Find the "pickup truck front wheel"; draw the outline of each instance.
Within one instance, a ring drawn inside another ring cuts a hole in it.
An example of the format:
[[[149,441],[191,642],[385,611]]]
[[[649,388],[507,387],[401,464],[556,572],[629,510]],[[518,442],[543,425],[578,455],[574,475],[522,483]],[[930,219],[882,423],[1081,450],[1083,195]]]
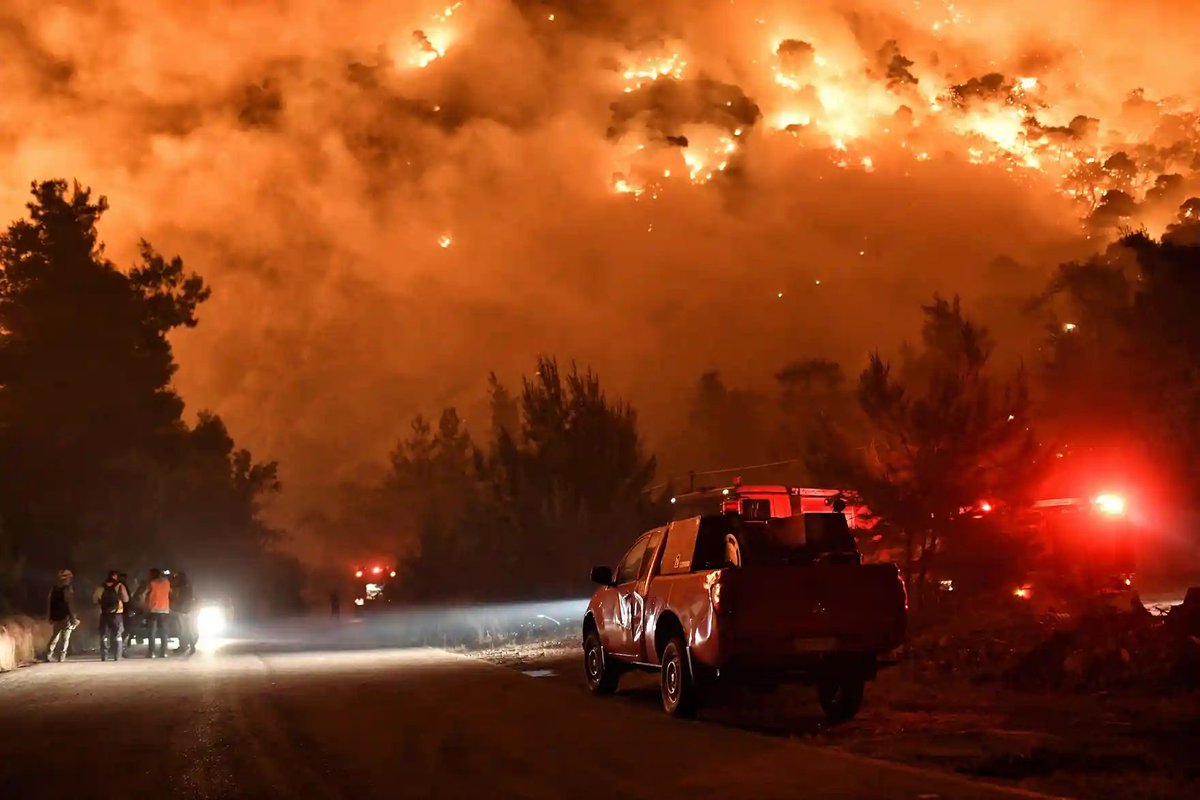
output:
[[[661,674],[661,691],[663,706],[668,715],[681,718],[694,716],[698,703],[698,693],[692,673],[685,645],[682,639],[677,637],[671,639],[663,651]]]
[[[589,690],[595,694],[610,694],[616,690],[620,676],[619,667],[614,661],[606,658],[603,649],[598,633],[592,631],[587,634],[584,643],[584,657],[585,675]]]
[[[858,713],[863,699],[865,682],[861,677],[846,676],[827,677],[818,684],[818,693],[819,701],[827,719],[832,724],[849,721]]]

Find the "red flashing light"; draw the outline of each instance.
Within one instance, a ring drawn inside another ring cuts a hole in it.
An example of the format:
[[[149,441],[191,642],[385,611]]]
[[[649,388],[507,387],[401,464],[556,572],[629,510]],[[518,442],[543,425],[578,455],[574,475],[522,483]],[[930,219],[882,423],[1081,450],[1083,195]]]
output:
[[[378,566],[374,566],[372,570],[373,574],[379,574],[382,572],[382,568]]]
[[[390,577],[396,577],[397,572],[393,570],[391,571],[390,572]]]
[[[1027,600],[1032,596],[1032,590],[1029,585],[1019,587],[1014,590],[1014,596],[1020,599]]]
[[[991,503],[987,501],[982,501],[979,507],[982,512],[987,513],[992,511],[993,507]]]
[[[363,577],[363,571],[360,569],[355,572],[355,578],[359,578]]]

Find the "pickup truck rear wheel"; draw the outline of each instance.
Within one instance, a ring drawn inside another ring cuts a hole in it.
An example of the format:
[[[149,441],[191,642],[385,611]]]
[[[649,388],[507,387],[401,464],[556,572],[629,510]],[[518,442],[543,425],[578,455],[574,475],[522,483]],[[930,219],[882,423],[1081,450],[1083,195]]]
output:
[[[664,709],[670,716],[684,718],[694,715],[698,704],[698,693],[691,670],[685,644],[680,637],[670,639],[663,652],[661,674],[661,692]]]
[[[862,677],[846,676],[824,678],[818,685],[818,693],[819,701],[827,719],[832,724],[849,721],[858,713],[863,699],[865,682]]]
[[[599,636],[595,631],[590,631],[585,638],[584,645],[584,657],[585,675],[588,687],[592,693],[601,695],[610,694],[616,690],[620,676],[619,666],[612,659],[606,658]]]

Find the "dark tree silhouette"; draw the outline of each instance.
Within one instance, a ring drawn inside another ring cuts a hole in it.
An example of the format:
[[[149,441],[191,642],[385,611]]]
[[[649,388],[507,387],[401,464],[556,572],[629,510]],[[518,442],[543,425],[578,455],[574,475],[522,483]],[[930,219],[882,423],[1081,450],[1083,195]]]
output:
[[[669,454],[670,475],[677,481],[686,481],[686,473],[756,464],[790,456],[781,454],[780,443],[773,435],[775,426],[775,410],[767,398],[752,391],[728,387],[717,371],[709,371],[701,375],[690,395],[683,423],[668,439],[666,449]],[[720,479],[728,480],[732,475]],[[699,479],[701,485],[706,479]]]
[[[1048,410],[1064,438],[1081,444],[1105,444],[1117,439],[1126,442],[1144,442],[1157,464],[1168,471],[1174,485],[1187,487],[1193,499],[1200,497],[1200,480],[1194,467],[1200,448],[1200,331],[1195,322],[1195,307],[1200,298],[1200,249],[1185,203],[1179,222],[1160,243],[1141,233],[1127,235],[1104,254],[1085,262],[1062,265],[1043,298],[1059,305],[1059,315],[1051,328],[1046,389]]]
[[[186,561],[210,567],[263,564],[272,534],[258,519],[258,498],[277,487],[274,465],[257,465],[245,450],[236,450],[220,419],[203,413],[194,429],[182,422],[183,402],[170,386],[175,364],[168,336],[173,329],[197,325],[197,309],[210,295],[201,277],[186,272],[180,258],[165,259],[143,241],[140,264],[123,273],[106,256],[95,226],[108,207],[104,198],[60,180],[34,183],[28,218],[16,221],[0,236],[0,454],[7,476],[0,489],[0,516],[4,520],[3,560],[26,565],[23,577],[9,578],[8,603],[26,606],[55,568],[68,565],[87,576],[117,563],[133,572],[151,565]]]
[[[547,595],[568,596],[585,591],[588,566],[613,560],[637,533],[657,520],[660,511],[647,492],[654,475],[655,460],[644,455],[638,434],[636,413],[626,404],[608,400],[595,373],[574,368],[564,375],[554,358],[540,358],[534,375],[525,379],[518,406],[494,375],[490,379],[493,437],[485,451],[475,445],[453,408],[443,412],[436,430],[418,416],[410,436],[394,452],[389,473],[379,492],[396,517],[407,520],[416,539],[416,551],[405,566],[404,592],[414,599],[475,601]]]
[[[857,413],[852,389],[846,386],[845,376],[840,364],[823,358],[794,361],[775,375],[779,390],[779,404],[780,420],[776,441],[780,444],[776,456],[804,459],[808,452],[822,449],[822,441],[830,429],[836,429],[841,435],[849,435],[851,430],[861,430],[861,415]]]
[[[491,461],[496,481],[516,527],[516,537],[526,544],[524,562],[549,585],[561,591],[579,590],[589,564],[610,562],[637,531],[653,520],[654,512],[648,491],[655,473],[656,460],[644,454],[637,428],[637,414],[626,402],[608,400],[595,373],[573,367],[564,376],[555,358],[541,357],[534,375],[524,379],[521,400],[522,423],[520,439],[500,435]]]
[[[993,347],[986,331],[964,317],[957,297],[951,302],[936,296],[924,309],[921,348],[912,350],[897,373],[879,353],[872,354],[859,380],[857,399],[866,420],[867,436],[864,448],[845,435],[827,435],[821,447],[812,452],[814,470],[859,490],[871,510],[904,535],[907,573],[915,596],[920,596],[930,569],[943,549],[969,550],[971,529],[962,523],[960,509],[976,505],[982,498],[1020,499],[1033,470],[1034,443],[1029,431],[1029,401],[1022,375],[995,383],[986,368]]]
[[[493,438],[499,437],[502,432],[507,432],[510,436],[516,434],[519,428],[520,420],[520,413],[517,401],[510,393],[493,372],[489,374],[489,406],[491,417],[491,434]]]

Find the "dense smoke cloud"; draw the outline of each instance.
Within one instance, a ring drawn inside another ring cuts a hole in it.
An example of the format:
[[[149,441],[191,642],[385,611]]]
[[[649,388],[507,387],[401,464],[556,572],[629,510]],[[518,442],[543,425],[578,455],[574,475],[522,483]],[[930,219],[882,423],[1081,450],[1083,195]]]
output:
[[[212,407],[260,455],[282,459],[285,486],[328,486],[383,455],[413,412],[457,403],[475,428],[487,371],[513,378],[541,351],[590,362],[643,412],[653,437],[674,417],[682,387],[713,366],[744,382],[764,379],[801,354],[850,359],[911,332],[919,302],[936,289],[976,297],[1005,292],[1001,255],[1039,269],[1093,246],[1108,232],[1080,223],[1103,204],[1113,223],[1166,224],[1189,193],[1191,171],[1145,152],[1094,177],[1089,202],[1070,188],[1072,169],[1107,160],[1131,142],[1192,136],[1184,112],[1200,79],[1192,32],[1200,12],[1182,2],[957,3],[931,2],[548,2],[468,0],[455,4],[294,0],[189,4],[11,1],[1,11],[0,212],[15,218],[34,178],[75,177],[110,197],[104,232],[114,259],[128,264],[139,236],[184,259],[215,286],[198,328],[177,338],[178,386],[191,408]],[[1182,175],[1155,206],[1149,197],[1161,172]],[[1121,173],[1133,205],[1100,196]]]

